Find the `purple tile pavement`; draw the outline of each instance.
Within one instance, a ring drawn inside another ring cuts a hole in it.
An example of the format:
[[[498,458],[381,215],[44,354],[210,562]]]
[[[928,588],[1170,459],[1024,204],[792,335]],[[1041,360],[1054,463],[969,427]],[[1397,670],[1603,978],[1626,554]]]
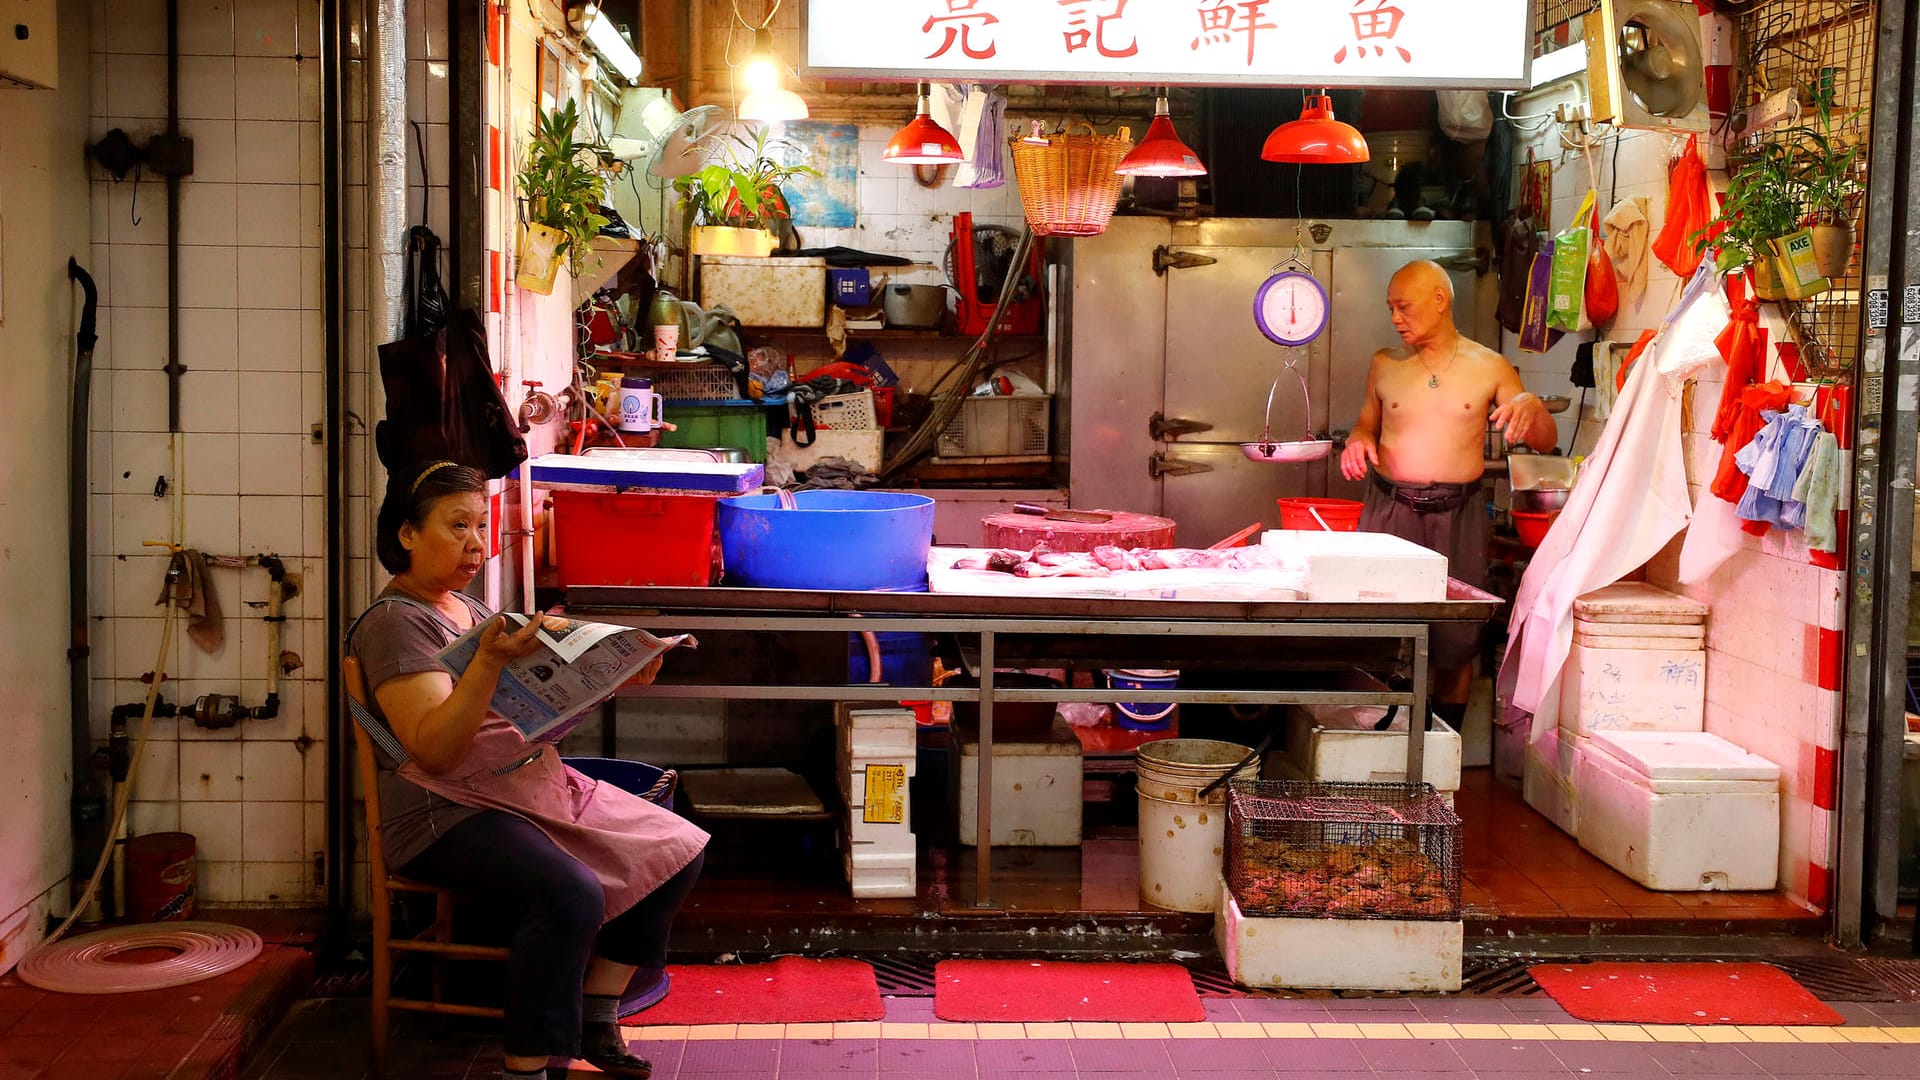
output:
[[[1236,999],[1235,1007],[1241,1020],[1252,1022],[1327,1022],[1330,1018],[1324,1002],[1312,1000],[1258,999]]]
[[[1365,1040],[1355,1045],[1370,1067],[1378,1074],[1452,1071],[1464,1068],[1463,1059],[1447,1041],[1414,1039]]]
[[[1736,1045],[1722,1044],[1684,1045],[1660,1045],[1649,1048],[1649,1053],[1666,1071],[1675,1075],[1688,1075],[1753,1076],[1754,1064]]]
[[[1562,1064],[1548,1044],[1541,1042],[1497,1040],[1461,1040],[1451,1044],[1462,1060],[1477,1073],[1492,1074],[1506,1074],[1516,1072],[1556,1071],[1562,1068]]]
[[[1874,1074],[1896,1074],[1911,1077],[1920,1076],[1920,1045],[1910,1044],[1837,1044],[1834,1049],[1857,1065]]]
[[[1270,1066],[1277,1073],[1315,1073],[1370,1072],[1371,1068],[1352,1040],[1336,1039],[1273,1039],[1258,1041]]]
[[[1319,1003],[1337,1020],[1350,1020],[1354,1014],[1365,1014],[1367,1019],[1377,1022],[1395,1022],[1397,1018],[1410,1017],[1417,1020],[1421,1012],[1415,1000],[1402,998],[1356,998],[1352,999],[1332,999]]]
[[[891,1022],[933,1022],[937,1020],[934,1010],[933,998],[928,997],[890,997],[884,999],[884,1020]]]
[[[1641,1076],[1660,1076],[1664,1072],[1650,1051],[1650,1044],[1618,1042],[1580,1041],[1554,1043],[1549,1046],[1550,1051],[1566,1068],[1574,1073]]]
[[[658,1071],[670,1067],[682,1075],[717,1074],[723,1076],[770,1075],[778,1068],[782,1043],[776,1040],[716,1041],[686,1042],[676,1066],[650,1057]],[[635,1052],[643,1056],[649,1056],[651,1042],[635,1043]]]
[[[1172,1073],[1173,1063],[1162,1041],[1148,1040],[1093,1039],[1072,1041],[1070,1050],[1079,1073],[1103,1073],[1150,1072],[1164,1077]]]
[[[1184,1040],[1175,1039],[1161,1044],[1181,1075],[1238,1071],[1256,1071],[1267,1067],[1268,1061],[1260,1046],[1264,1040],[1246,1039],[1206,1039]]]
[[[878,1065],[881,1073],[906,1073],[914,1075],[948,1074],[959,1071],[971,1076],[975,1070],[974,1042],[961,1040],[883,1040],[880,1045]]]
[[[1840,1075],[1866,1075],[1867,1071],[1829,1045],[1785,1044],[1751,1044],[1740,1047],[1742,1053],[1768,1074],[1776,1076]]]
[[[782,1073],[828,1072],[876,1074],[879,1039],[843,1039],[838,1040],[788,1040],[783,1044],[780,1062]]]
[[[981,1076],[992,1076],[1005,1072],[1071,1072],[1075,1067],[1068,1040],[985,1040],[974,1044],[977,1067]]]
[[[1220,1021],[1239,1022],[1242,1018],[1234,999],[1226,998],[1209,998],[1202,1001],[1207,1021]]]
[[[1878,1018],[1878,1024],[1888,1026],[1920,1026],[1920,1003],[1875,1003],[1870,1006],[1871,1010]]]
[[[1437,999],[1414,999],[1418,1012],[1430,1022],[1501,1023],[1519,1023],[1519,1019],[1501,1000],[1487,999]]]

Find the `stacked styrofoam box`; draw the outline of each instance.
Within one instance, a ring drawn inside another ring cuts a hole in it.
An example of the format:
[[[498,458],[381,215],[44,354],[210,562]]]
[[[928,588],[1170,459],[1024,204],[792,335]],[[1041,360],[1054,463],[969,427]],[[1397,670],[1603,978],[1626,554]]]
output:
[[[1700,732],[1704,728],[1706,673],[1705,630],[1708,605],[1638,582],[1620,582],[1588,593],[1574,602],[1574,641],[1561,673],[1557,730],[1533,735],[1528,744],[1523,790],[1528,803],[1576,838],[1581,833],[1577,775],[1593,734],[1608,731]]]
[[[914,714],[908,709],[850,709],[842,704],[838,718],[838,771],[842,794],[849,811],[845,864],[853,897],[913,897],[916,893],[916,852],[906,781],[916,773],[917,729]],[[899,779],[887,792],[874,791],[875,802],[869,806],[869,776]]]
[[[1405,781],[1406,777],[1407,733],[1405,708],[1391,730],[1379,731],[1374,726],[1387,709],[1377,706],[1307,706],[1292,706],[1286,713],[1286,753],[1304,778],[1319,781],[1363,783]],[[1442,720],[1434,716],[1423,740],[1423,779],[1450,800],[1461,785],[1462,737]]]
[[[1223,878],[1215,932],[1217,946],[1234,982],[1247,987],[1303,989],[1354,989],[1449,993],[1458,991],[1462,984],[1464,934],[1462,921],[1437,921],[1250,916],[1243,912]]]
[[[1262,546],[1278,551],[1285,565],[1303,567],[1307,575],[1309,600],[1325,602],[1378,601],[1429,602],[1446,600],[1448,586],[1447,557],[1398,537],[1382,533],[1282,530],[1269,530],[1262,534]]]
[[[1596,732],[1576,774],[1582,794],[1581,847],[1643,886],[1661,890],[1768,890],[1777,885],[1780,829],[1779,766],[1705,732]]]
[[[1079,846],[1082,838],[1083,784],[1083,748],[1073,729],[1056,714],[1047,733],[993,739],[991,843],[996,846]],[[956,729],[959,748],[955,800],[959,841],[967,847],[978,843],[978,734]]]

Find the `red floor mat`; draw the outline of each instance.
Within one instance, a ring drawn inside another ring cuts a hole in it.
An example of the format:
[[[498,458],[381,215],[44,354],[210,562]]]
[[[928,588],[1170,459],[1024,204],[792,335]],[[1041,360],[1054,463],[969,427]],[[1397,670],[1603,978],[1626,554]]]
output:
[[[1759,963],[1632,963],[1606,962],[1583,964],[1545,964],[1531,967],[1532,978],[1565,1010],[1580,1021],[1704,1025],[1841,1025],[1845,1018],[1823,1004],[1778,967]]]
[[[864,962],[847,959],[818,960],[790,957],[755,965],[668,965],[672,991],[659,1003],[634,1015],[630,1022],[645,1025],[676,1025],[874,1021],[883,1018],[884,1007],[872,968]]]
[[[1201,1022],[1207,1016],[1188,972],[1180,965],[1157,963],[1090,963],[1043,961],[948,960],[936,966],[935,1014],[942,1020],[961,1022]]]

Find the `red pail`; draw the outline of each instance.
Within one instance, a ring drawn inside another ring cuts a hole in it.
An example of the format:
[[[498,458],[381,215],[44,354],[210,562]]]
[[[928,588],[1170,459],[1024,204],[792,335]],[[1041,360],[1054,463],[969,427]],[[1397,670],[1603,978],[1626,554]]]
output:
[[[190,920],[194,913],[196,884],[195,843],[194,836],[180,831],[138,835],[127,842],[125,857],[128,905],[133,920],[141,922]]]

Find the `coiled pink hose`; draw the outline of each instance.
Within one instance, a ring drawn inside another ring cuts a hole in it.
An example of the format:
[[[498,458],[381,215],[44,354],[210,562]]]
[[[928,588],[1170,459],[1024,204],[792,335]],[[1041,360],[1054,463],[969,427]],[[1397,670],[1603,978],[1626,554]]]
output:
[[[214,922],[188,921],[118,927],[82,935],[33,951],[15,969],[22,980],[38,988],[56,992],[82,994],[124,993],[169,988],[203,980],[237,969],[257,957],[263,949],[262,939],[250,929]],[[147,948],[172,949],[173,955],[145,963],[113,959],[123,954]]]

